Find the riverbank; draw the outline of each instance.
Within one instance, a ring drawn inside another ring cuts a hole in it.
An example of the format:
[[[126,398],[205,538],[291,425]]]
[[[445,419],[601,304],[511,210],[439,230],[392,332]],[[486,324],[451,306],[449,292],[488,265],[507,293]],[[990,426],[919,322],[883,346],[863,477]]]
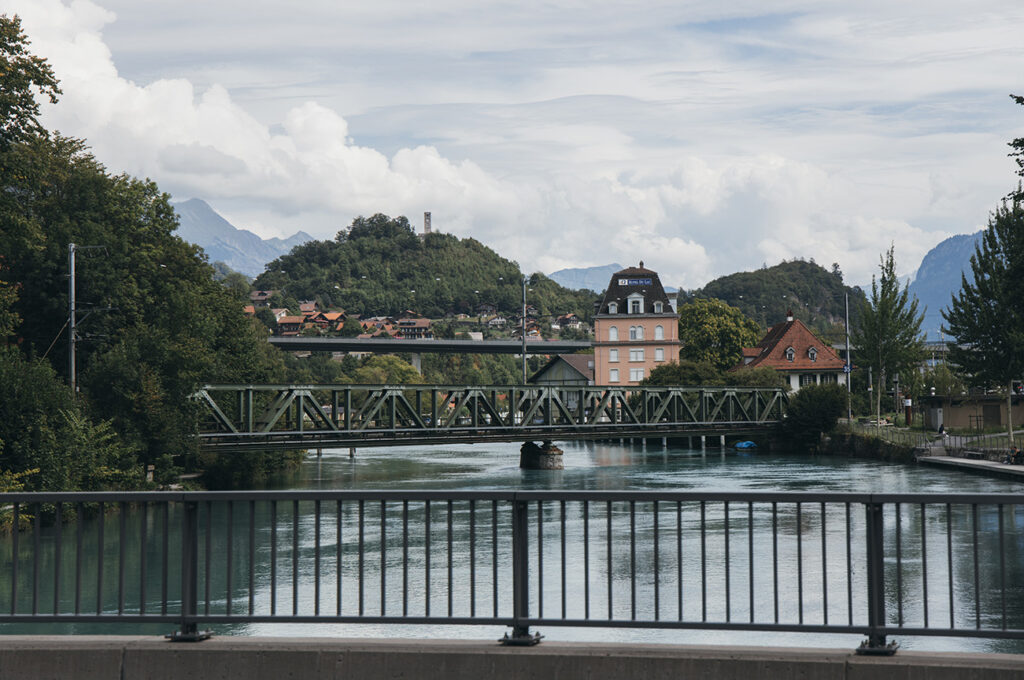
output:
[[[491,641],[370,640],[218,637],[198,643],[174,643],[151,637],[85,636],[63,637],[35,636],[4,636],[0,638],[0,677],[30,680],[73,677],[77,680],[159,680],[186,677],[198,680],[250,680],[266,678],[389,680],[414,677],[420,680],[451,680],[461,678],[487,678],[505,680],[553,676],[563,680],[597,680],[625,678],[660,679],[698,677],[710,680],[745,680],[752,678],[854,680],[904,680],[910,676],[941,680],[968,677],[978,680],[1010,680],[1024,675],[1024,659],[1021,655],[961,653],[901,652],[889,657],[858,656],[850,649],[813,649],[593,643],[545,643],[532,647],[506,647]]]

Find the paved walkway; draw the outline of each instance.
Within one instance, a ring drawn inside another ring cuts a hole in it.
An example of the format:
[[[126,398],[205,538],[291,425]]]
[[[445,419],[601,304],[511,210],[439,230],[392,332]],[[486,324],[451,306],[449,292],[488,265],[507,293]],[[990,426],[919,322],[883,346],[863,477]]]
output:
[[[977,459],[939,455],[924,455],[918,457],[918,462],[926,464],[940,466],[995,476],[1024,480],[1024,465],[1013,465],[982,459]]]

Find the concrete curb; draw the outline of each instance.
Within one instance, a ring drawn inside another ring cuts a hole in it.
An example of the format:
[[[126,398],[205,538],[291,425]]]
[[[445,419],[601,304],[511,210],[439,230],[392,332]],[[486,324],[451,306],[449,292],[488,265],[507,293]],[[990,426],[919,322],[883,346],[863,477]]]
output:
[[[718,680],[790,679],[821,680],[1009,680],[1024,677],[1024,655],[915,652],[900,652],[894,657],[861,657],[846,649],[807,649],[579,643],[546,643],[530,648],[509,648],[490,642],[466,641],[219,637],[200,643],[173,643],[150,637],[92,636],[4,636],[0,638],[0,678],[40,680],[73,678],[77,680],[159,680],[185,677],[200,680],[398,680],[453,680],[457,679],[520,680],[547,678],[578,680],[637,678],[648,680],[677,680],[684,677]]]

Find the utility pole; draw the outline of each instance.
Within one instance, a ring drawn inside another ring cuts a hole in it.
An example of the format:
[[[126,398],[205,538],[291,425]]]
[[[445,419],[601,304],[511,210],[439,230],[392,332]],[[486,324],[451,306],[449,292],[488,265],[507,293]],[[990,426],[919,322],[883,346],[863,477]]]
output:
[[[845,319],[846,341],[846,360],[845,373],[848,396],[848,423],[852,423],[852,393],[851,389],[852,373],[852,365],[850,341],[849,322],[849,307],[848,292],[845,295]]]
[[[75,285],[75,256],[76,246],[73,242],[68,244],[69,278],[69,313],[68,324],[69,330],[68,353],[68,380],[73,396],[77,396],[75,347],[76,343],[76,308]]]
[[[522,378],[524,387],[527,383],[527,371],[526,348],[526,296],[527,280],[524,273],[522,280],[522,309],[521,324],[522,346]]]

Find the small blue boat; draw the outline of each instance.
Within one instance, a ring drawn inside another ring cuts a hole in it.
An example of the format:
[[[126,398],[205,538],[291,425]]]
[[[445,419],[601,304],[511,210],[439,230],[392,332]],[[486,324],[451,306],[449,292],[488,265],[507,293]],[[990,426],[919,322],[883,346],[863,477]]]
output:
[[[734,448],[739,449],[750,449],[757,448],[757,444],[752,441],[748,440],[746,441],[736,442],[738,443],[734,444]]]

